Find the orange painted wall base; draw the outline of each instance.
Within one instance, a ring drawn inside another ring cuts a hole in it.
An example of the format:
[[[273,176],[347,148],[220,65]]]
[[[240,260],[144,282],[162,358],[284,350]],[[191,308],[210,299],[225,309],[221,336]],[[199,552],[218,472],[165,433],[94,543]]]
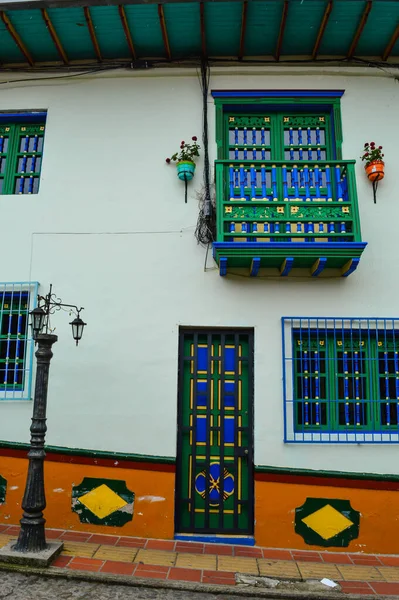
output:
[[[155,460],[140,462],[61,455],[48,453],[45,463],[45,472],[47,507],[45,511],[47,526],[53,528],[150,538],[174,539],[174,514],[175,468],[173,464],[157,464]],[[321,536],[335,526],[349,532],[352,515],[360,515],[356,532],[348,546],[324,545],[324,549],[330,550],[389,554],[398,552],[399,525],[397,504],[399,487],[399,480],[366,481],[356,478],[323,476],[319,471],[314,474],[274,474],[270,472],[256,472],[255,485],[255,542],[260,546],[282,548],[317,549],[322,547],[296,531],[306,529],[306,519],[300,508],[312,502],[323,507],[318,513]],[[4,502],[0,496],[0,523],[18,524],[22,513],[21,502],[26,480],[28,462],[25,451],[0,450],[0,476],[7,482]],[[114,482],[124,483],[129,493],[134,492],[133,515],[120,526],[104,523],[103,515],[107,512],[106,502],[124,504],[112,490]],[[76,491],[84,481],[94,482],[91,486],[97,492],[80,492],[80,505],[90,515],[92,510],[98,515],[97,521],[81,522],[83,512],[71,509]],[[338,516],[328,501],[349,503],[353,513],[344,512]]]
[[[399,497],[398,492],[389,490],[377,490],[290,483],[281,483],[256,481],[255,492],[256,543],[261,546],[272,547],[306,549],[322,549],[316,545],[308,545],[301,536],[295,533],[294,525],[296,508],[302,506],[308,498],[317,498],[349,500],[353,508],[360,512],[360,518],[359,537],[351,541],[348,548],[330,547],[323,548],[335,552],[346,551],[372,553],[393,554],[398,552],[398,545],[397,540],[399,535],[398,504]]]
[[[47,507],[45,511],[46,525],[50,528],[56,528],[140,537],[169,539],[174,537],[174,473],[150,470],[120,468],[62,463],[45,460],[45,474]],[[72,511],[72,487],[80,484],[84,478],[93,478],[125,481],[127,488],[135,493],[133,519],[122,527],[87,524],[80,522],[78,513]],[[26,459],[12,458],[0,456],[0,473],[8,482],[5,503],[0,506],[0,523],[18,524],[21,517],[21,504],[26,478],[28,462]]]

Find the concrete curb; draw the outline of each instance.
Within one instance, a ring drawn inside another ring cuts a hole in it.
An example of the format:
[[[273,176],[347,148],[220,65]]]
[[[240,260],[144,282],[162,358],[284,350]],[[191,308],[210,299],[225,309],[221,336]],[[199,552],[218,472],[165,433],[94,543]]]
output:
[[[364,600],[364,595],[328,591],[324,592],[278,590],[274,589],[245,586],[240,585],[235,587],[229,586],[205,584],[189,582],[150,579],[104,573],[71,570],[55,567],[44,568],[0,563],[0,571],[17,572],[21,574],[77,580],[134,587],[141,587],[157,589],[172,589],[182,591],[207,593],[217,595],[223,594],[231,597],[238,596],[245,596],[249,598],[262,598],[280,600]],[[373,595],[373,599],[383,599],[387,600],[387,596]],[[389,600],[399,600],[399,596],[389,596]]]

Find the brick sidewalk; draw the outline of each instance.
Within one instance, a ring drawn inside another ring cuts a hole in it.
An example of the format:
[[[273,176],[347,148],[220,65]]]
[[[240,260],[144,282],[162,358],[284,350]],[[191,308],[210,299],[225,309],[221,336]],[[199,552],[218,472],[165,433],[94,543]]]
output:
[[[48,539],[64,540],[63,553],[52,563],[52,567],[118,575],[212,584],[235,585],[235,572],[283,579],[321,579],[325,577],[338,581],[346,593],[369,595],[399,595],[399,556],[377,555],[290,550],[162,540],[96,534],[47,529],[46,534]],[[15,526],[0,525],[0,548],[18,535],[19,528]]]

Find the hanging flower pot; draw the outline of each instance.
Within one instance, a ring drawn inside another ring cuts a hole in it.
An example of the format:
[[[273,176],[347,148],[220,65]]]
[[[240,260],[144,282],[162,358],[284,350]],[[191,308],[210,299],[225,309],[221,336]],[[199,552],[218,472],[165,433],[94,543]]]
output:
[[[368,178],[371,182],[383,180],[384,176],[384,169],[385,163],[381,160],[375,160],[365,165],[365,170]]]
[[[364,147],[363,154],[361,158],[365,163],[365,171],[368,178],[372,183],[373,191],[374,203],[376,203],[376,198],[378,183],[383,179],[385,174],[384,171],[385,164],[383,160],[384,155],[382,152],[382,146],[376,147],[375,142],[365,142]]]
[[[180,148],[180,152],[177,152],[169,158],[165,159],[167,163],[176,162],[177,171],[177,175],[179,179],[185,182],[185,202],[187,202],[187,182],[192,180],[194,176],[196,165],[193,158],[199,157],[199,151],[200,147],[197,143],[197,136],[192,136],[192,143],[181,142]]]
[[[181,161],[176,164],[177,170],[178,178],[183,181],[190,181],[193,179],[195,171],[196,166],[194,162],[190,161]]]

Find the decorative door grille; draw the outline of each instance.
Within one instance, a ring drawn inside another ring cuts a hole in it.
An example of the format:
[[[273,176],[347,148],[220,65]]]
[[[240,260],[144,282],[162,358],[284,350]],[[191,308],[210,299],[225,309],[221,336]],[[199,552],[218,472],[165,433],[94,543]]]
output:
[[[178,446],[176,498],[176,528],[177,532],[239,534],[244,535],[253,534],[253,430],[252,405],[253,383],[253,332],[245,330],[219,330],[203,331],[182,330],[180,334]]]

